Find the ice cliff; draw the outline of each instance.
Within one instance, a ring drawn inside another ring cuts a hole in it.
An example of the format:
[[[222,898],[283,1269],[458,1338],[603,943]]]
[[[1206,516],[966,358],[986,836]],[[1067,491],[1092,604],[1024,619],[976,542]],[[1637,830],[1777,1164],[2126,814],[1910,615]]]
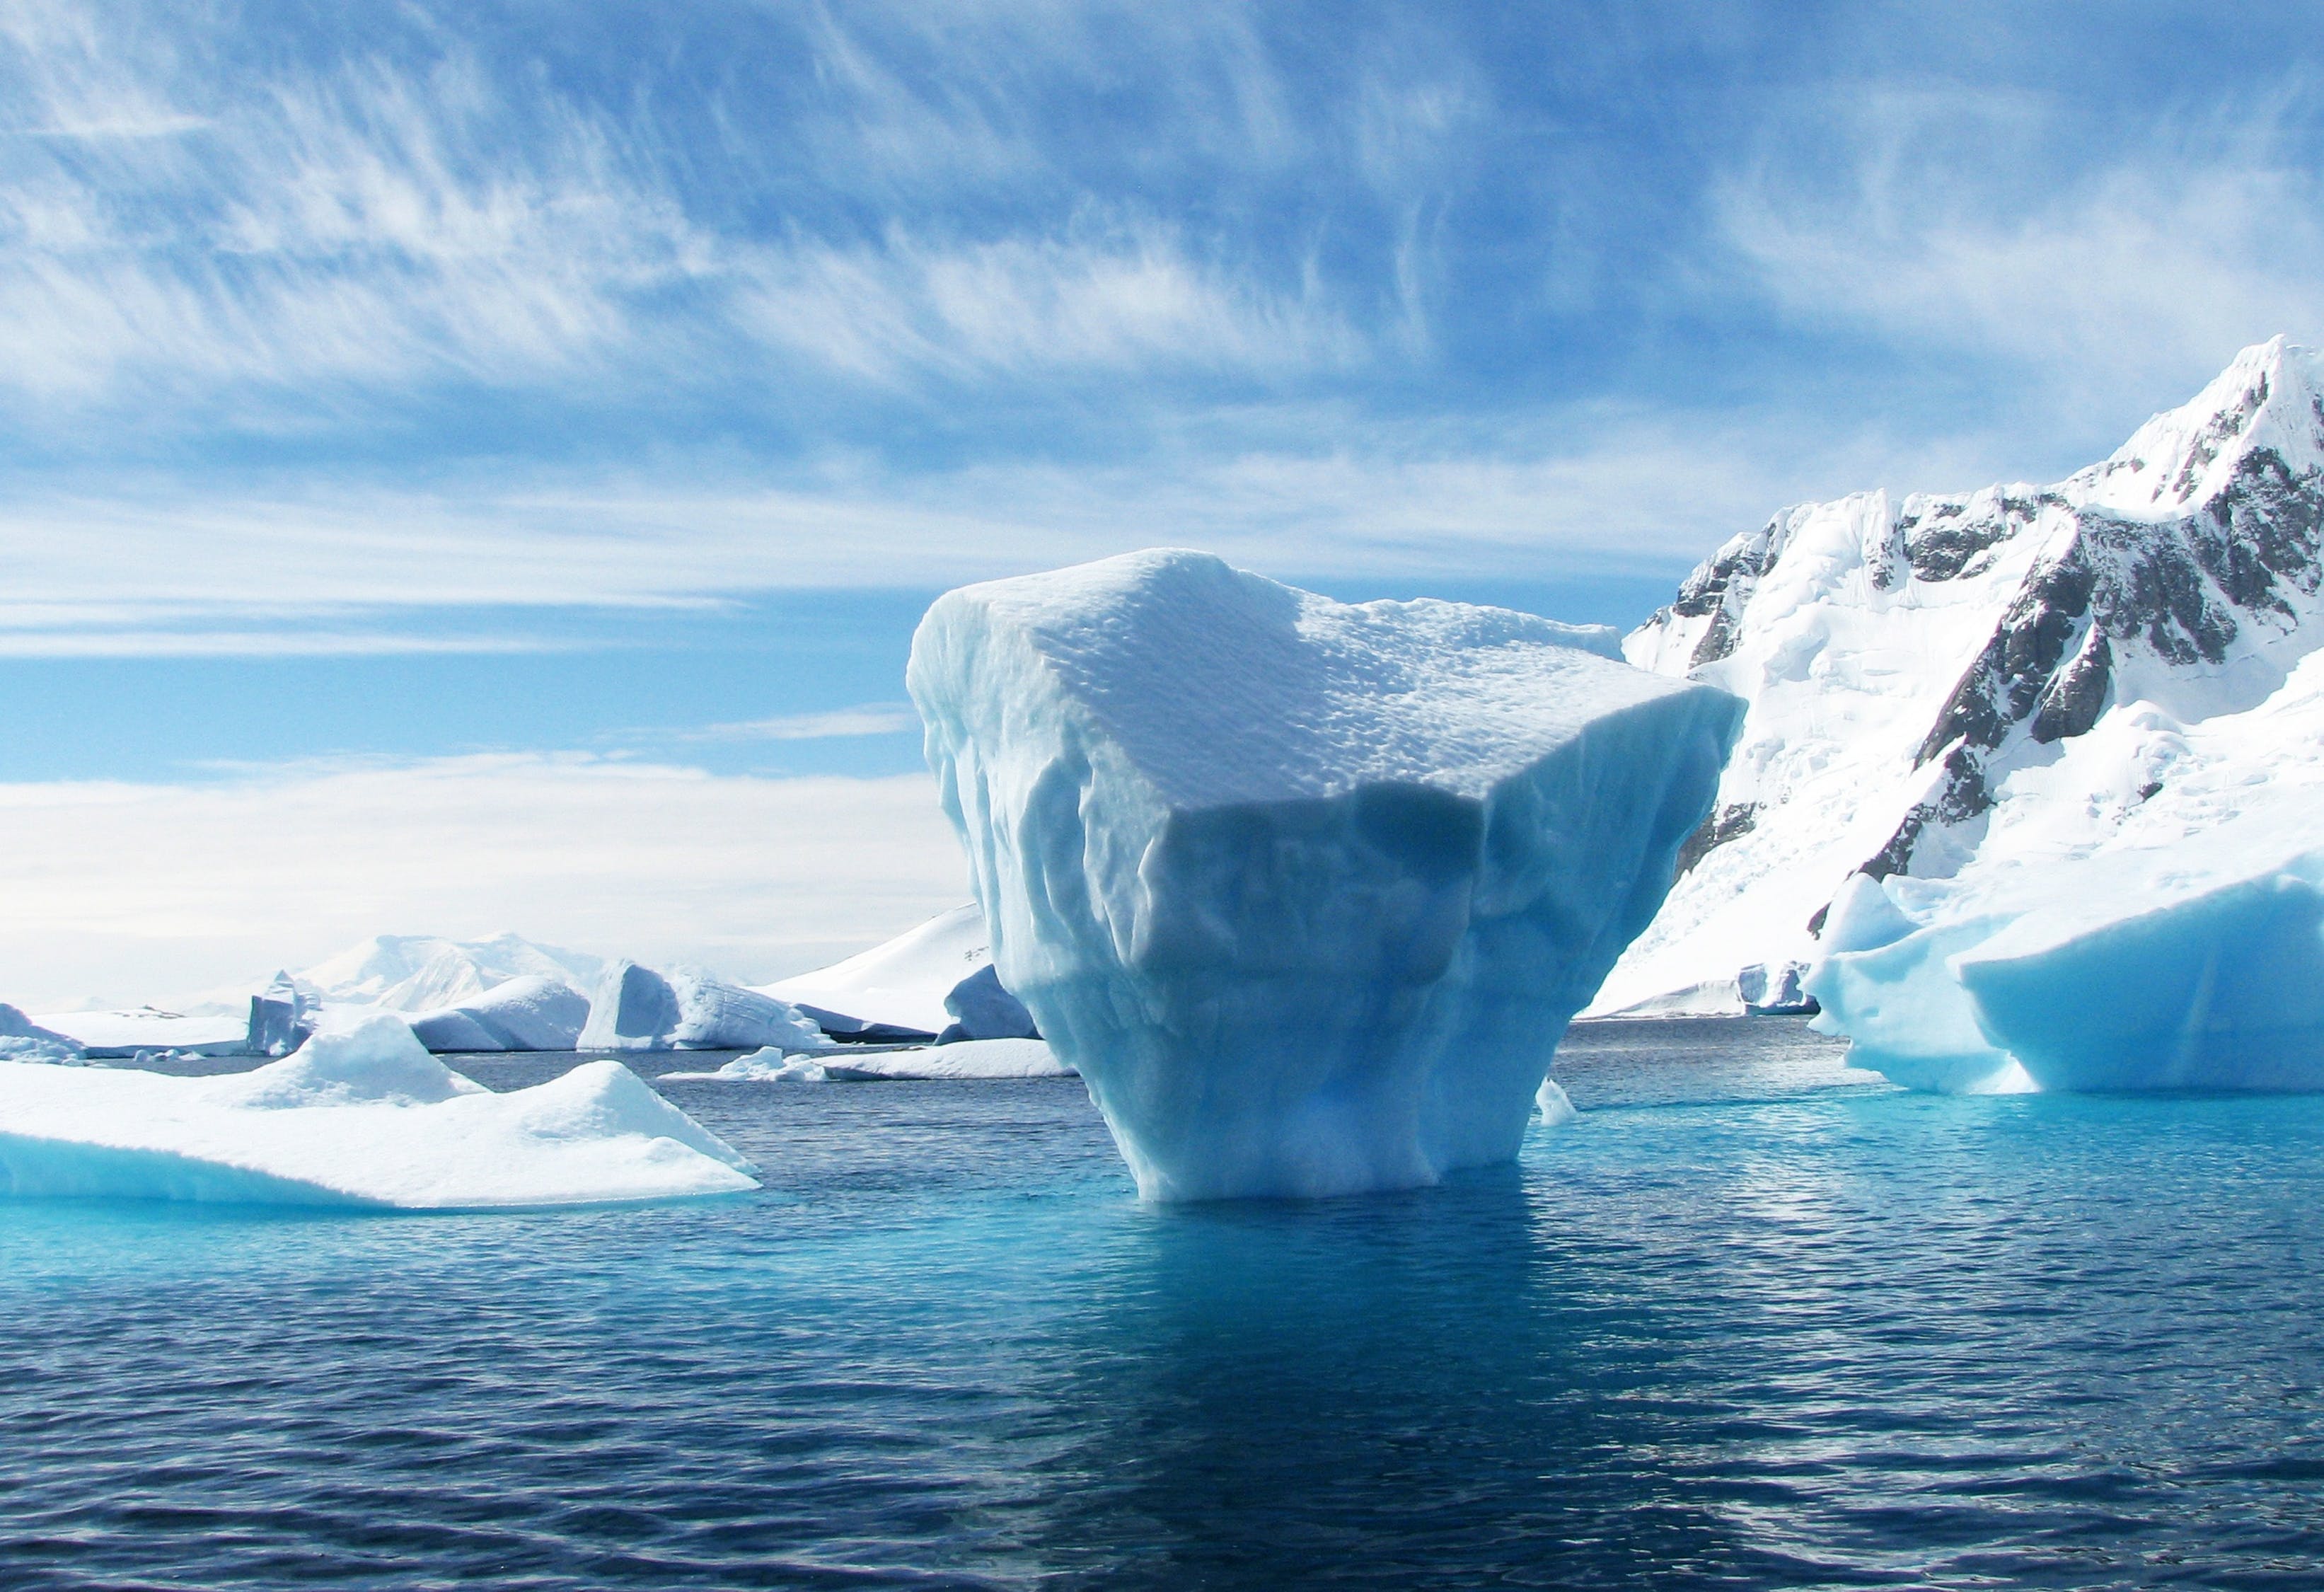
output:
[[[964,838],[1000,977],[1091,1090],[1145,1196],[1159,1199],[1330,1194],[1428,1184],[1452,1170],[1514,1156],[1562,1030],[1662,900],[1679,847],[1707,811],[1741,708],[1729,695],[1628,667],[1593,652],[1598,637],[1524,615],[1435,601],[1342,605],[1185,551],[1160,551],[954,591],[934,604],[916,634],[908,675],[945,807]]]
[[[1974,1036],[1981,1020],[2021,1033],[2024,1017],[2001,1017],[2003,973],[1942,972],[1949,961],[2052,896],[2104,899],[2113,916],[2080,920],[2079,935],[2276,873],[2290,854],[2324,842],[2291,790],[2307,790],[2323,762],[2309,657],[2324,639],[2324,362],[2281,339],[2246,350],[2190,403],[2149,420],[2114,456],[2059,483],[1894,499],[1883,492],[1791,508],[1719,550],[1624,649],[1640,667],[1731,690],[1749,707],[1711,815],[1686,844],[1668,901],[1617,966],[1591,1009],[1741,1010],[1737,975],[1874,949],[1885,959],[1809,981],[1828,1003],[1915,956],[1956,992],[1984,980],[1987,1004],[1944,1006]],[[1879,885],[1895,949],[1843,946],[1818,937],[1843,886],[1857,876]],[[2218,828],[2236,832],[2180,869],[2164,896],[2107,882],[2162,878],[2163,856]],[[2239,939],[2225,930],[2179,943],[2199,960]],[[2062,929],[2047,918],[2017,930],[2011,957]],[[1967,1052],[1932,1030],[1923,1041],[1950,1056]]]

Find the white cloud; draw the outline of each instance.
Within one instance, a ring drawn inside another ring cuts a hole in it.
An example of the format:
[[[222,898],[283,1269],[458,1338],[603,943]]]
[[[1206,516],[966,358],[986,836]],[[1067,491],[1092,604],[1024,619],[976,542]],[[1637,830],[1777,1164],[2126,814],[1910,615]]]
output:
[[[673,737],[687,740],[763,740],[784,741],[860,737],[920,730],[922,722],[909,703],[869,703],[847,708],[710,726]]]
[[[2024,439],[1995,433],[1904,440],[1867,425],[1838,433],[1784,413],[1650,414],[1584,408],[1484,435],[1349,425],[1328,413],[1274,419],[1268,431],[1339,434],[1346,451],[1213,450],[1110,467],[989,465],[892,483],[834,468],[825,483],[779,491],[720,484],[715,467],[590,489],[490,484],[427,495],[355,484],[292,498],[211,496],[163,478],[115,499],[0,500],[0,551],[14,588],[0,610],[0,654],[351,652],[538,646],[522,609],[692,605],[771,588],[945,587],[1157,545],[1198,545],[1270,574],[1550,578],[1594,570],[1675,571],[1784,504],[1884,485],[1902,490],[1954,488],[2028,474]],[[457,609],[514,610],[462,618],[456,637],[442,622]],[[2157,387],[2153,408],[2187,395]]]
[[[1846,152],[1838,166],[1766,154],[1716,189],[1713,207],[1724,239],[1788,314],[1818,329],[1858,329],[1965,364],[1999,355],[2017,374],[1995,384],[2014,398],[2030,387],[2041,403],[2068,403],[2112,427],[2125,422],[2125,396],[2153,410],[2181,401],[2244,347],[2285,331],[2305,340],[2324,335],[2324,180],[2277,127],[2282,103],[2263,98],[2200,125],[2166,124],[2073,170],[2056,158],[2061,108],[2027,93],[1873,89],[1838,100],[1817,127],[1826,149]]]
[[[301,967],[366,935],[387,930],[475,936],[510,928],[530,938],[605,953],[696,961],[735,977],[763,978],[805,968],[873,942],[966,898],[965,871],[926,775],[880,779],[721,777],[680,767],[566,756],[484,755],[304,767],[198,784],[68,782],[0,785],[0,1001],[53,1010],[94,995],[114,1002],[168,997],[286,966]]]

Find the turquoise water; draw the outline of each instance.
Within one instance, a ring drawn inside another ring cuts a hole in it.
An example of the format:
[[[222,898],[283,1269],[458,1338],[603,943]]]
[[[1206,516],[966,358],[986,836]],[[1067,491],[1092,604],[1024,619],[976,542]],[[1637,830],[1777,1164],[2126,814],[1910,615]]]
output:
[[[0,1206],[0,1587],[1616,1587],[2324,1585],[2324,1099],[1933,1099],[1870,1083],[1793,1023],[1629,1024],[1580,1035],[1561,1064],[1582,1120],[1529,1139],[1520,1168],[1426,1193],[1308,1206],[1140,1207],[1077,1085],[664,1086],[672,1097],[764,1164],[767,1192],[710,1204],[490,1217],[377,1217],[58,1203]],[[540,1075],[536,1060],[474,1063],[499,1087]]]

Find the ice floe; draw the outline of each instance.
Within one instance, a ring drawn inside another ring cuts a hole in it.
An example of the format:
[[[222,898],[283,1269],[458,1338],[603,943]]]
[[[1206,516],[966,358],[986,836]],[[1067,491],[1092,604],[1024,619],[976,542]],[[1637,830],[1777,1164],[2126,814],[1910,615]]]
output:
[[[208,1078],[0,1061],[0,1189],[17,1197],[104,1197],[432,1209],[560,1206],[736,1193],[757,1186],[747,1162],[615,1061],[586,1062],[551,1082],[500,1095],[488,1091],[429,1056],[399,1017],[376,1014],[317,1034],[295,1055],[245,1073]]]

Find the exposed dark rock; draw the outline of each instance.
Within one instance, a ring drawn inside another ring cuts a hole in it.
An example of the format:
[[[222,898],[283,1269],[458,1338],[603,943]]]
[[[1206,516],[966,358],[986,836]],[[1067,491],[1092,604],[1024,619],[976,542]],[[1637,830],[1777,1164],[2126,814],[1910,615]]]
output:
[[[1756,825],[1757,807],[1748,804],[1731,804],[1709,815],[1682,846],[1677,859],[1674,876],[1684,876],[1712,849],[1750,832]]]
[[[2109,696],[2112,670],[2112,648],[2104,632],[2093,626],[2083,647],[2067,667],[2053,678],[2038,702],[2028,733],[2036,743],[2047,744],[2088,733],[2102,713]]]
[[[2013,505],[2005,503],[1997,511],[1975,512],[1964,502],[1943,502],[1902,523],[1904,549],[1914,577],[1926,581],[1945,581],[1959,578],[1975,562],[1978,570],[1987,566],[1981,556],[2015,535],[2028,518],[2010,512]]]

